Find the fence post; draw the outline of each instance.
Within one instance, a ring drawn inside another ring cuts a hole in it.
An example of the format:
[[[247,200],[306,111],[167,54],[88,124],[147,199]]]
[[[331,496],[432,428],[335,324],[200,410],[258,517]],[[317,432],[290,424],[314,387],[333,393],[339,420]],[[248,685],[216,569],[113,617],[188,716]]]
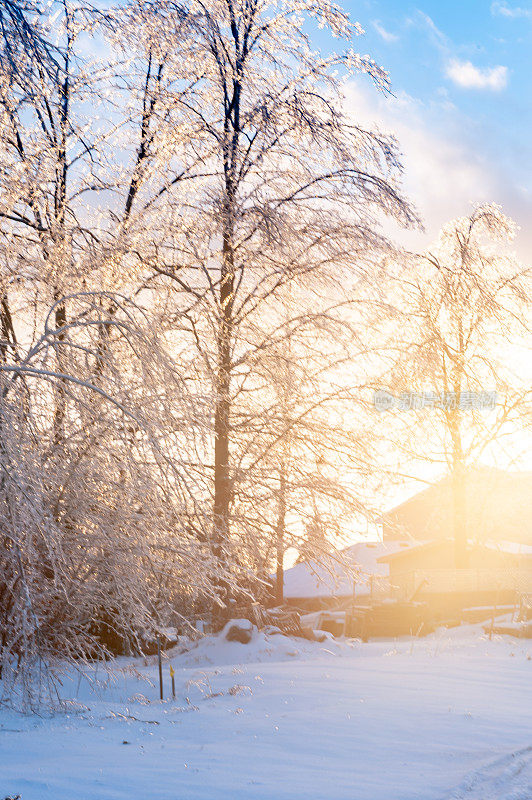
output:
[[[162,664],[161,649],[160,642],[160,638],[158,634],[157,639],[158,665],[159,672],[160,694],[160,700],[163,701],[163,683]]]
[[[172,665],[170,665],[170,674],[171,678],[172,696],[175,701],[176,692],[175,691],[175,672]]]

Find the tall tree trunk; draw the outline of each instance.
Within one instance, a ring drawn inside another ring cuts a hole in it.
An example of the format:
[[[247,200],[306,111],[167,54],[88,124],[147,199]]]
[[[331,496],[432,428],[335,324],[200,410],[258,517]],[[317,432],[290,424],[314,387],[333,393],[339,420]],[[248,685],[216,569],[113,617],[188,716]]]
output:
[[[213,551],[218,560],[223,562],[223,544],[228,542],[230,530],[230,509],[232,490],[229,459],[231,401],[230,397],[231,377],[232,344],[234,329],[233,313],[235,281],[235,253],[236,163],[238,158],[240,126],[241,78],[242,63],[238,55],[236,59],[232,101],[224,104],[224,136],[223,155],[224,189],[222,213],[222,256],[219,307],[220,314],[217,347],[217,370],[215,392],[215,427],[214,490],[214,543]],[[238,44],[238,31],[232,30]],[[236,52],[240,53],[237,45]]]
[[[16,338],[8,298],[6,291],[2,295],[0,305],[0,333],[1,337],[0,348],[0,360],[3,365],[7,362],[9,348],[15,350],[16,342]],[[2,380],[0,395],[0,456],[5,467],[7,464],[7,458],[4,458],[5,449],[4,444],[4,429],[5,425],[4,412],[5,393]],[[3,469],[0,476],[0,490],[3,491],[5,486],[6,473]],[[8,543],[8,538],[4,538],[4,544]]]
[[[68,12],[66,16],[67,28],[67,41],[64,59],[64,79],[61,85],[58,127],[59,131],[54,198],[54,220],[55,224],[53,253],[56,260],[59,256],[60,262],[56,265],[62,273],[65,268],[64,260],[71,258],[66,239],[66,217],[68,168],[67,147],[69,127],[70,107],[70,56],[73,39],[70,30],[70,18]],[[58,283],[54,292],[54,300],[57,304],[55,311],[55,326],[60,332],[57,337],[56,360],[58,372],[65,372],[63,355],[65,334],[63,329],[67,321],[65,302],[61,299],[63,293],[60,288],[62,282],[58,276]],[[64,443],[66,410],[67,403],[65,381],[60,379],[57,383],[56,390],[53,431],[55,445]]]
[[[466,489],[465,482],[466,478],[461,426],[461,417],[460,402],[463,380],[464,339],[461,320],[458,320],[458,349],[454,370],[453,388],[454,392],[454,407],[450,413],[450,428],[452,444],[452,468],[453,526],[455,561],[455,568],[460,569],[467,568],[468,564],[467,541],[467,526]]]
[[[467,545],[466,502],[465,470],[462,450],[459,423],[454,425],[453,430],[452,488],[453,527],[455,562],[455,568],[460,569],[468,567]]]
[[[64,379],[60,379],[56,384],[55,389],[55,405],[54,410],[53,433],[54,445],[60,445],[64,441],[65,435],[66,401],[66,388]],[[56,307],[55,314],[55,326],[60,332],[57,337],[58,343],[56,346],[56,362],[58,372],[64,372],[65,365],[62,356],[63,343],[65,338],[65,332],[60,330],[66,325],[66,308],[63,301]],[[59,295],[56,291],[56,300],[59,300]]]
[[[0,348],[0,359],[3,364],[7,361],[8,350],[11,348],[15,355],[17,342],[7,293],[3,292],[0,303],[0,333],[1,337]]]
[[[285,545],[284,538],[286,510],[286,481],[284,465],[282,465],[279,478],[279,492],[278,515],[276,530],[276,575],[275,594],[276,604],[281,605],[284,601],[284,561]]]
[[[215,442],[214,465],[214,529],[213,552],[217,559],[224,562],[223,545],[228,540],[230,529],[231,479],[229,462],[230,454],[229,448],[231,404],[230,396],[231,382],[231,351],[233,331],[234,256],[233,249],[232,203],[230,197],[226,204],[223,239],[222,265],[220,291],[220,312],[217,347],[217,370],[215,390],[215,417],[214,428]]]

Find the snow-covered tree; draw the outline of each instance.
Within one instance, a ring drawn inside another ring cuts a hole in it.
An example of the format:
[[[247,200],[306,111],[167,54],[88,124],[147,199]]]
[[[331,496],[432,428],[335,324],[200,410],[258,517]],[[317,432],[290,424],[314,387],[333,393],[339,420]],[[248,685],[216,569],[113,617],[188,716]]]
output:
[[[329,2],[192,2],[185,4],[139,0],[103,10],[60,0],[44,6],[15,2],[3,5],[4,50],[0,65],[0,235],[4,253],[0,272],[1,498],[6,517],[0,633],[5,686],[30,685],[28,667],[137,646],[161,624],[188,614],[195,603],[215,603],[240,590],[251,595],[288,543],[305,540],[307,526],[318,519],[329,537],[341,534],[340,519],[363,508],[360,494],[346,484],[368,465],[359,423],[349,419],[355,392],[367,384],[370,364],[364,310],[376,254],[390,247],[379,227],[387,215],[407,225],[417,220],[399,191],[400,165],[395,141],[352,123],[343,112],[342,79],[360,71],[386,92],[387,75],[369,59],[350,50],[326,56],[311,52],[304,24],[320,24],[347,43],[362,30]]]
[[[4,691],[24,687],[27,700],[46,687],[35,685],[35,667],[42,666],[42,674],[51,680],[64,661],[78,661],[129,648],[138,649],[156,633],[158,626],[183,619],[195,600],[214,596],[218,575],[209,549],[197,534],[198,524],[206,526],[207,510],[186,462],[194,446],[186,432],[198,428],[195,416],[202,413],[191,400],[174,361],[169,359],[141,308],[123,298],[83,293],[67,297],[72,319],[60,330],[54,327],[55,309],[51,308],[44,332],[26,353],[19,346],[17,361],[0,363],[2,398],[0,500],[4,522],[3,531],[0,636]],[[67,408],[62,445],[58,455],[51,402],[58,381],[66,394]],[[102,323],[113,327],[113,336],[103,352],[98,335]],[[61,335],[65,372],[58,372],[53,348]],[[113,318],[102,318],[102,300],[113,302]]]
[[[454,524],[457,566],[466,566],[467,518],[465,503],[465,467],[485,457],[507,460],[504,443],[512,438],[514,454],[518,452],[518,441],[524,429],[525,411],[530,402],[530,389],[526,379],[526,340],[530,333],[530,308],[532,285],[530,268],[521,264],[509,248],[516,231],[515,223],[496,205],[480,205],[468,216],[451,221],[443,228],[435,245],[422,254],[409,256],[401,266],[393,289],[397,312],[394,317],[393,352],[397,354],[397,363],[391,372],[390,387],[396,392],[405,392],[402,411],[391,426],[392,438],[401,448],[407,460],[425,458],[450,470],[453,482]],[[417,393],[417,406],[415,397],[409,410],[412,393]]]
[[[339,8],[327,2],[286,2],[274,7],[264,2],[201,3],[143,2],[130,6],[128,12],[141,21],[142,31],[150,30],[160,53],[169,52],[198,77],[188,92],[177,97],[173,165],[179,177],[186,173],[187,180],[169,181],[153,203],[159,210],[155,235],[160,240],[149,263],[173,290],[175,309],[186,309],[189,340],[196,347],[213,397],[213,550],[221,560],[230,544],[231,516],[236,487],[236,457],[242,432],[238,404],[254,379],[254,365],[266,350],[279,345],[281,305],[276,298],[290,296],[290,286],[298,287],[289,312],[290,319],[304,319],[314,301],[311,285],[352,287],[354,274],[366,271],[373,251],[385,243],[377,228],[386,213],[407,224],[415,220],[396,183],[400,170],[395,142],[351,123],[342,111],[342,76],[364,71],[380,90],[388,87],[386,74],[370,60],[351,51],[325,56],[311,52],[303,21],[314,20],[345,41],[362,32]],[[325,315],[331,303],[321,296],[318,310]],[[309,293],[298,290],[308,284]]]

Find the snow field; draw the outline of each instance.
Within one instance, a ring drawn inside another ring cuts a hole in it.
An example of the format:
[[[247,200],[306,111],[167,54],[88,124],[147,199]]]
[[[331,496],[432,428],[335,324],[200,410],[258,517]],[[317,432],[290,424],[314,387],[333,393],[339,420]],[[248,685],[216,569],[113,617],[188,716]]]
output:
[[[176,700],[158,701],[157,665],[118,659],[109,674],[100,666],[83,677],[65,676],[62,695],[73,701],[71,711],[49,717],[26,717],[6,710],[0,711],[0,797],[19,794],[25,800],[286,800],[532,800],[531,660],[532,644],[523,640],[484,638],[478,625],[448,631],[439,631],[423,640],[316,643],[256,633],[249,646],[208,636],[188,652],[174,654],[171,661],[176,671]],[[164,669],[167,694],[170,688],[168,662]]]

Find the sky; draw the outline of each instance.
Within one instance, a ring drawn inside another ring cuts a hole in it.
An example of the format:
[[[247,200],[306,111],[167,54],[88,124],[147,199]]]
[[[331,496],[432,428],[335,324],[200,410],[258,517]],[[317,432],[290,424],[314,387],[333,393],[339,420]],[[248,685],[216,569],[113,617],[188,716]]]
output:
[[[432,239],[445,221],[469,212],[473,204],[487,201],[499,203],[505,212],[516,220],[521,229],[516,241],[516,251],[527,261],[532,254],[532,226],[527,230],[532,213],[532,104],[530,100],[530,79],[532,71],[532,0],[497,2],[473,0],[421,0],[411,3],[398,0],[345,0],[341,4],[354,20],[359,21],[366,33],[355,41],[356,51],[368,54],[389,72],[393,94],[385,96],[376,91],[367,77],[351,81],[347,88],[347,111],[363,123],[377,123],[381,129],[396,134],[403,154],[404,188],[423,218],[428,239]]]
[[[521,226],[515,242],[515,251],[525,263],[532,264],[532,106],[530,84],[532,73],[532,0],[461,0],[418,0],[410,3],[399,0],[336,0],[366,32],[354,41],[354,50],[369,55],[389,73],[392,94],[385,95],[375,90],[367,76],[350,81],[346,89],[346,111],[358,122],[367,125],[377,124],[382,131],[396,135],[403,155],[405,193],[414,204],[423,220],[425,231],[398,235],[399,240],[416,249],[429,246],[445,222],[468,213],[477,202],[495,202]],[[319,33],[314,40],[318,48],[331,49]],[[418,489],[398,490],[398,500]]]

